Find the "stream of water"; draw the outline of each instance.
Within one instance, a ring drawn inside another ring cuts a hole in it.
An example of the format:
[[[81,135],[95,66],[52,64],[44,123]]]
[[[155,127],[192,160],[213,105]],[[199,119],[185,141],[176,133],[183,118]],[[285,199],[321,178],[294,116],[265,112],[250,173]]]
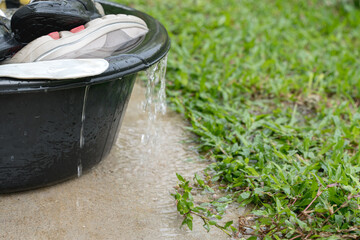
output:
[[[166,81],[165,74],[166,76],[167,59],[167,55],[165,57],[155,64],[146,70],[147,81],[146,86],[145,101],[143,101],[143,108],[146,113],[148,118],[146,131],[142,135],[141,140],[143,144],[149,144],[149,152],[156,144],[157,132],[155,128],[155,122],[159,115],[166,115]],[[159,88],[157,88],[157,84],[161,84]]]
[[[87,98],[90,86],[86,86],[84,92],[83,104],[82,108],[81,121],[81,125],[79,143],[80,150],[81,152],[85,143],[85,140],[83,132],[84,131],[84,127],[86,116],[85,111],[86,113],[86,108]],[[80,151],[80,154],[77,165],[77,174],[79,178],[82,174],[82,155]]]

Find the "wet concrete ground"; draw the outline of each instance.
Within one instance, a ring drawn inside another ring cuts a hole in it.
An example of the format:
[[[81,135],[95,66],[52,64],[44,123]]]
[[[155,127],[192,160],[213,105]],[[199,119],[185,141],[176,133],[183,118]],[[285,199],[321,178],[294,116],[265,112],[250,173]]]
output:
[[[197,162],[198,157],[196,153],[189,150],[190,146],[180,143],[188,138],[182,129],[184,124],[178,115],[170,113],[158,118],[154,127],[158,135],[155,139],[155,144],[153,148],[141,142],[141,137],[147,130],[147,115],[141,110],[141,104],[144,99],[144,89],[135,85],[118,139],[109,156],[91,171],[76,179],[50,187],[27,192],[7,195],[0,195],[0,239],[66,239],[89,240],[96,239],[137,240],[170,239],[183,240],[228,239],[226,235],[217,229],[212,229],[209,234],[203,229],[201,220],[195,218],[194,229],[191,233],[189,230],[179,228],[183,218],[178,215],[173,197],[169,195],[177,181],[175,174],[177,172],[185,176],[192,177],[194,173],[204,168],[205,164]],[[237,210],[236,215],[242,212]]]

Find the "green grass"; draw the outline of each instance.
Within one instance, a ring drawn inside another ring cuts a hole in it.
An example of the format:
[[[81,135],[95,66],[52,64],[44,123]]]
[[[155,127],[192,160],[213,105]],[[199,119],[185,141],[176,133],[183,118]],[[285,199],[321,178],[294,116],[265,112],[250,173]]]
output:
[[[172,47],[169,56],[167,78],[167,91],[169,103],[191,123],[190,130],[198,136],[197,143],[202,156],[210,161],[204,177],[195,176],[194,184],[179,176],[180,189],[175,195],[179,212],[184,215],[184,223],[192,229],[192,219],[195,214],[204,220],[204,227],[216,226],[234,236],[241,236],[245,227],[253,228],[252,239],[356,239],[360,236],[360,155],[359,151],[360,129],[360,10],[351,1],[331,0],[296,1],[270,0],[257,1],[249,0],[175,0],[166,2],[161,0],[123,0],[122,3],[146,12],[161,21],[168,30],[172,41]],[[226,204],[254,205],[254,210],[251,214],[253,221],[227,224],[223,227],[215,221],[213,208],[221,214]],[[211,192],[213,188],[220,188],[227,193],[226,197],[210,202],[205,207],[195,205],[191,195],[193,184]]]

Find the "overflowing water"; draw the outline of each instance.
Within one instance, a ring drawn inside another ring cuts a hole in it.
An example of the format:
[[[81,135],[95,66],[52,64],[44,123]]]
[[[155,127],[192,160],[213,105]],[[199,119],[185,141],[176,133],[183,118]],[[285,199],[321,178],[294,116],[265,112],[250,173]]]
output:
[[[165,240],[201,240],[228,239],[224,233],[217,229],[212,229],[208,234],[203,228],[201,219],[194,218],[194,230],[190,231],[185,228],[179,228],[183,219],[177,212],[174,199],[170,194],[174,192],[177,181],[175,173],[179,173],[188,179],[192,178],[195,172],[201,171],[207,164],[199,161],[199,156],[192,146],[182,143],[192,137],[182,130],[186,123],[176,114],[170,111],[166,112],[165,91],[165,74],[166,58],[162,62],[154,66],[146,72],[152,89],[142,87],[139,83],[135,85],[118,138],[108,157],[89,172],[76,179],[46,188],[20,193],[0,196],[1,209],[0,214],[0,239],[32,239],[77,239],[95,240],[99,239],[120,240],[152,240],[156,239]],[[84,93],[83,109],[81,118],[80,147],[85,144],[83,133],[86,122],[85,112],[88,92],[88,87]],[[233,209],[231,213],[226,213],[230,220],[235,220],[237,215],[242,213],[244,209]],[[156,143],[156,147],[152,152],[147,151],[151,146],[146,144],[145,140],[149,143]],[[81,157],[78,166],[78,173],[82,174]],[[205,196],[199,196],[196,201],[201,201]],[[151,127],[151,134],[147,133]]]
[[[167,55],[156,64],[155,64],[149,68],[146,72],[147,77],[146,90],[146,94],[145,92],[146,99],[143,104],[144,111],[146,112],[148,119],[147,125],[147,129],[143,135],[142,133],[142,144],[149,144],[150,148],[149,149],[156,144],[156,140],[157,132],[154,127],[154,123],[156,119],[159,114],[164,115],[166,112],[166,81],[165,74],[166,76],[167,59]],[[160,87],[156,86],[160,83]]]

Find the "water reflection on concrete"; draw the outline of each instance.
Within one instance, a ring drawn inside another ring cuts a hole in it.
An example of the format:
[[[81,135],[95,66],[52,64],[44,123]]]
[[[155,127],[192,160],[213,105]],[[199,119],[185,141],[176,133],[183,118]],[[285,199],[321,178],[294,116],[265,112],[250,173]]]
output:
[[[147,116],[141,109],[141,103],[144,99],[144,89],[136,85],[134,89],[118,139],[109,157],[92,170],[79,178],[52,187],[21,193],[0,196],[0,239],[118,239],[122,240],[141,239],[190,239],[228,239],[219,229],[212,229],[209,235],[203,228],[201,221],[196,219],[193,232],[179,228],[183,218],[177,214],[174,199],[169,195],[176,183],[176,172],[192,178],[194,172],[202,170],[205,165],[196,161],[197,155],[181,142],[187,138],[182,130],[184,123],[175,113],[169,113],[158,118],[154,127],[158,134],[153,148],[141,143],[141,137],[147,127]]]

